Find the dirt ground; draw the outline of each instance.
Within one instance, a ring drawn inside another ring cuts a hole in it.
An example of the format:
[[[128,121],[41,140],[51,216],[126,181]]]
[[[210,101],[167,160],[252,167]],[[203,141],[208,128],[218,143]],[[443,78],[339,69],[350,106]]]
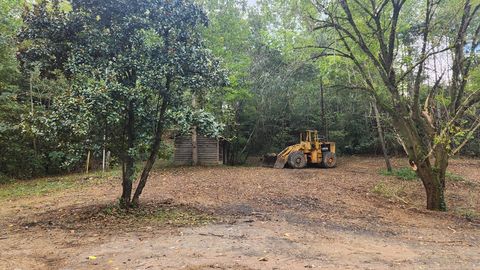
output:
[[[0,269],[304,269],[308,268],[329,269],[480,269],[480,160],[464,159],[451,161],[449,172],[462,176],[448,182],[446,198],[450,210],[446,213],[437,213],[424,210],[424,192],[420,181],[403,181],[391,176],[380,175],[379,171],[383,166],[382,160],[378,158],[349,157],[341,158],[337,168],[327,169],[280,170],[260,167],[210,167],[157,169],[153,174],[142,197],[143,206],[139,214],[123,213],[113,206],[120,193],[120,181],[118,177],[77,189],[57,192],[39,196],[14,198],[0,201]],[[396,159],[393,163],[397,166],[407,166],[406,160]]]

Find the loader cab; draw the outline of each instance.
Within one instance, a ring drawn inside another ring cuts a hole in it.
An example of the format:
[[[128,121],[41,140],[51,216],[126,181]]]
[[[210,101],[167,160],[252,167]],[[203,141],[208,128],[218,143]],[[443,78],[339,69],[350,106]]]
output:
[[[305,149],[308,150],[316,149],[316,148],[318,141],[318,137],[316,131],[308,130],[307,131],[300,133],[300,144],[302,144]]]
[[[303,144],[310,146],[309,147],[309,149],[319,149],[320,147],[320,143],[318,135],[318,131],[314,130],[307,130],[304,132],[300,133],[300,143]]]
[[[307,130],[307,131],[300,133],[300,141],[304,141],[313,142],[318,141],[318,132],[314,130]]]
[[[317,130],[307,130],[304,132],[300,133],[300,144],[304,144],[308,150],[317,149],[315,150],[320,150],[320,152],[324,153],[328,152],[335,153],[336,151],[335,143],[329,141],[324,137],[323,136],[320,138]]]

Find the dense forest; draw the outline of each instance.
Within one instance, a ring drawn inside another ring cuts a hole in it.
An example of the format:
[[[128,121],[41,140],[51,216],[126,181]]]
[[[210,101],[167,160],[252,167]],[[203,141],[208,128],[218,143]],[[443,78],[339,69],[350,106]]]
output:
[[[268,0],[247,1],[231,0],[137,0],[69,0],[40,0],[36,1],[0,0],[0,150],[0,182],[84,170],[87,157],[100,163],[106,150],[111,156],[110,166],[121,166],[123,178],[122,205],[136,205],[156,159],[171,159],[173,136],[189,133],[194,125],[202,135],[221,138],[227,142],[230,165],[242,164],[250,157],[280,151],[287,145],[298,141],[298,132],[314,128],[337,144],[338,152],[345,155],[383,155],[380,137],[385,139],[387,155],[407,155],[427,189],[428,209],[444,209],[443,192],[448,158],[457,155],[480,156],[480,71],[479,62],[480,2],[472,0],[453,1],[357,0],[352,1]]]

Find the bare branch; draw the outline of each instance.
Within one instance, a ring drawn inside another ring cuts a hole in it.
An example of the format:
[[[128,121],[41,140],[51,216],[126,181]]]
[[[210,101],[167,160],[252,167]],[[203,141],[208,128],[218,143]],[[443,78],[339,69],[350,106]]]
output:
[[[405,78],[407,76],[411,73],[420,65],[421,65],[432,56],[436,55],[437,54],[442,53],[446,51],[450,50],[455,46],[449,46],[440,50],[431,52],[427,54],[413,65],[408,68],[404,73],[402,73],[397,81],[397,85],[402,82]]]
[[[414,92],[413,98],[412,111],[413,117],[419,117],[419,110],[420,104],[419,100],[420,96],[420,87],[422,79],[424,69],[424,65],[423,63],[418,66],[417,74],[414,81],[413,94]],[[432,4],[430,0],[427,0],[427,6],[425,18],[425,24],[423,32],[422,46],[421,53],[422,58],[425,57],[430,29],[430,24],[432,16],[433,16],[432,12]]]
[[[361,86],[355,85],[332,85],[331,88],[336,88],[352,90],[358,90],[366,92],[366,93],[371,95],[375,100],[375,101],[381,108],[390,113],[394,112],[392,110],[392,109],[381,102],[380,98],[374,90],[368,87]]]
[[[424,104],[424,111],[428,111],[428,106],[430,106],[431,101],[432,103],[433,98],[436,94],[444,75],[445,75],[445,71],[444,71],[435,82],[434,86],[431,88],[427,97]]]
[[[347,19],[355,34],[353,41],[359,45],[359,46],[375,65],[379,67],[383,66],[379,59],[376,58],[373,53],[369,48],[363,38],[363,36],[354,20],[348,4],[345,0],[339,0],[340,4],[344,11],[347,17]],[[352,38],[354,34],[350,34],[349,37]],[[382,77],[385,77],[386,80],[387,79],[384,73]]]
[[[396,38],[396,34],[399,16],[401,11],[402,7],[406,0],[392,0],[393,8],[393,12],[391,20],[390,33],[388,47],[387,59],[385,59],[386,63],[386,71],[389,75],[390,80],[394,79],[393,68],[393,61],[395,44]],[[392,81],[392,83],[396,83],[394,82]]]
[[[335,56],[335,55],[340,56],[346,58],[351,58],[349,54],[347,53],[332,47],[330,47],[334,44],[329,44],[328,46],[314,45],[309,45],[293,48],[296,50],[312,48],[319,49],[323,49],[322,53],[319,54],[322,56],[332,55]],[[326,52],[329,51],[331,52]]]
[[[474,92],[468,97],[465,100],[459,108],[454,116],[449,122],[445,128],[446,129],[453,125],[455,122],[462,118],[465,112],[469,109],[476,104],[480,102],[480,90],[478,90]],[[442,131],[446,133],[446,130]]]
[[[452,156],[457,154],[471,139],[476,131],[476,130],[480,128],[480,118],[478,118],[474,123],[467,134],[463,142],[457,147],[453,150],[451,154]]]
[[[464,6],[462,18],[458,30],[457,36],[455,42],[454,52],[454,56],[452,68],[452,83],[450,89],[450,95],[452,99],[452,103],[450,105],[450,110],[452,114],[459,108],[462,101],[466,85],[466,78],[469,72],[469,65],[466,69],[465,60],[465,54],[464,50],[466,43],[466,38],[469,26],[480,6],[478,5],[472,10],[471,4],[470,0],[467,0]]]

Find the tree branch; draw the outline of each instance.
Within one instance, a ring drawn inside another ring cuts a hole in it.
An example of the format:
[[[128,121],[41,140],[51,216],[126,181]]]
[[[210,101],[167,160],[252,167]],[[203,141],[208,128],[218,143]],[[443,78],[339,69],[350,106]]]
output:
[[[480,119],[479,117],[474,123],[467,134],[463,142],[457,147],[452,151],[451,156],[455,155],[470,141],[473,136],[472,136],[476,131],[476,130],[480,128]]]
[[[424,69],[424,65],[423,63],[418,66],[416,77],[414,81],[413,96],[412,113],[413,117],[418,118],[420,105],[419,99],[420,95],[420,87],[422,79]],[[429,33],[432,14],[432,5],[430,0],[427,0],[427,6],[425,18],[425,24],[423,34],[421,54],[422,58],[425,57],[426,52]]]
[[[406,76],[407,76],[415,70],[418,66],[422,64],[432,56],[452,49],[453,47],[454,46],[449,46],[445,48],[438,51],[434,51],[430,53],[427,54],[413,65],[408,68],[404,73],[402,73],[397,81],[397,85],[404,80]]]
[[[314,45],[308,45],[300,47],[295,47],[294,50],[312,48],[319,49],[323,49],[323,50],[319,57],[314,57],[317,58],[324,56],[337,55],[346,58],[351,58],[349,54],[347,53],[332,47],[330,47],[334,44],[329,44],[328,46]],[[327,50],[332,51],[331,53],[327,53]]]
[[[340,0],[339,2],[347,17],[347,20],[352,28],[356,36],[353,40],[364,52],[371,60],[376,66],[385,68],[381,61],[375,57],[373,53],[369,48],[363,38],[363,36],[354,20],[348,4],[346,0]],[[385,75],[387,74],[382,74],[384,72],[381,72],[381,75],[387,79]],[[353,34],[350,34],[349,37],[353,37]]]
[[[440,86],[440,84],[442,80],[445,73],[446,72],[442,72],[442,73],[439,77],[435,82],[434,86],[431,88],[427,97],[424,104],[424,111],[428,111],[428,107],[430,106],[433,99],[433,98],[437,92],[437,90]]]

